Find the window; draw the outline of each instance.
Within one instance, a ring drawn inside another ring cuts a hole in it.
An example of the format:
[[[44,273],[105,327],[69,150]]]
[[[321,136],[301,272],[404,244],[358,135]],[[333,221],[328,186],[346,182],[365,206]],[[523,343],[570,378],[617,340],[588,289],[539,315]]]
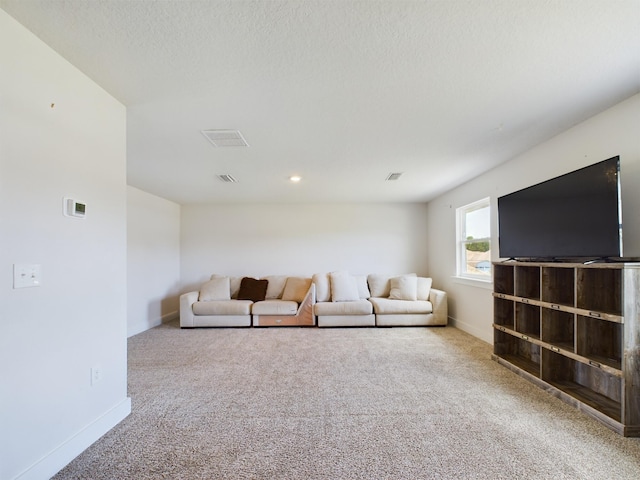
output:
[[[490,199],[486,198],[457,209],[457,276],[487,281],[491,281],[491,245],[490,222]]]

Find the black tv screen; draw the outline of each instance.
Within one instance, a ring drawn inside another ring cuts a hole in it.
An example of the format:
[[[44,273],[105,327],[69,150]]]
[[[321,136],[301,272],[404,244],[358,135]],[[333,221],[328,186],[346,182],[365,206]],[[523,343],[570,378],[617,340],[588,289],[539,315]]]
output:
[[[620,162],[617,156],[498,198],[499,234],[499,255],[503,258],[532,259],[605,258],[622,257],[622,244],[620,190]]]

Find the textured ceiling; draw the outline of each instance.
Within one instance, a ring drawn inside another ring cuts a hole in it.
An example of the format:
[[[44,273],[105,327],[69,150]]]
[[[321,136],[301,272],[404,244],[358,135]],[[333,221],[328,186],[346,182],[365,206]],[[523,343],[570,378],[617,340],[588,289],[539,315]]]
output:
[[[310,0],[268,1],[0,0],[1,7],[128,107],[128,184],[182,204],[208,202],[423,202],[458,185],[640,91],[640,0],[580,0],[316,1]],[[215,148],[199,131],[214,129],[239,129],[250,147]],[[230,173],[239,183],[223,183],[216,176]],[[390,172],[404,172],[398,181],[384,181]],[[287,180],[294,173],[303,177],[296,185]]]

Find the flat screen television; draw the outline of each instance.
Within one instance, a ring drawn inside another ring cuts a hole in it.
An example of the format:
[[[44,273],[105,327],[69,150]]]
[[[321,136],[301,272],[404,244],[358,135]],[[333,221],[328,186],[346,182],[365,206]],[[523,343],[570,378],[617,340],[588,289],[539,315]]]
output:
[[[620,162],[617,156],[498,198],[499,238],[499,254],[501,258],[530,259],[593,259],[622,257],[622,230],[620,188]]]

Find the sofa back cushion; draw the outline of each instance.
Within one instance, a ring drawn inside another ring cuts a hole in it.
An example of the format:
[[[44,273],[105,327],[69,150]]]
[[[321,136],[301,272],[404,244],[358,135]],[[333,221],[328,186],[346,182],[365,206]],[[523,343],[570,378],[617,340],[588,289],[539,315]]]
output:
[[[417,300],[417,276],[403,275],[402,276],[392,277],[390,280],[390,293],[388,298],[392,299],[413,301]]]
[[[282,300],[293,301],[300,303],[303,301],[310,287],[312,280],[311,278],[295,277],[288,277],[285,286],[282,296]]]
[[[331,287],[331,299],[333,302],[352,301],[356,301],[360,300],[356,279],[346,271],[340,271],[338,272],[333,272],[329,274]]]
[[[239,290],[242,277],[227,277],[229,278],[230,286],[230,293],[231,299],[237,299],[237,297]],[[224,277],[224,275],[215,274],[211,274],[211,279]]]
[[[261,278],[268,280],[268,285],[266,295],[266,299],[278,299],[282,298],[282,297],[288,277],[285,275],[269,275]]]
[[[389,296],[390,290],[390,281],[391,275],[381,274],[368,274],[368,283],[371,295],[371,297],[375,297],[378,298],[383,297],[385,298]]]
[[[432,278],[418,277],[417,282],[417,300],[425,301],[429,300],[430,291],[432,284]]]
[[[238,295],[238,300],[251,300],[256,302],[265,300],[268,284],[268,279],[263,279],[259,280],[251,277],[245,277],[241,279],[240,289]]]
[[[199,295],[199,301],[207,301],[230,300],[230,282],[229,277],[220,277],[222,276],[213,278],[207,282],[201,287]]]
[[[312,275],[312,281],[315,285],[316,289],[316,302],[327,302],[331,301],[331,293],[329,275],[326,273],[317,274]]]
[[[368,274],[368,281],[371,297],[382,298],[388,298],[391,292],[391,279],[395,277],[403,276],[404,275],[378,274]],[[410,276],[417,276],[417,273],[404,274]]]
[[[359,298],[365,300],[371,297],[371,294],[368,286],[367,279],[367,275],[353,275],[356,281],[358,292]]]
[[[237,299],[240,288],[242,277],[238,276],[239,277],[229,277],[230,281],[231,298],[233,299]]]

